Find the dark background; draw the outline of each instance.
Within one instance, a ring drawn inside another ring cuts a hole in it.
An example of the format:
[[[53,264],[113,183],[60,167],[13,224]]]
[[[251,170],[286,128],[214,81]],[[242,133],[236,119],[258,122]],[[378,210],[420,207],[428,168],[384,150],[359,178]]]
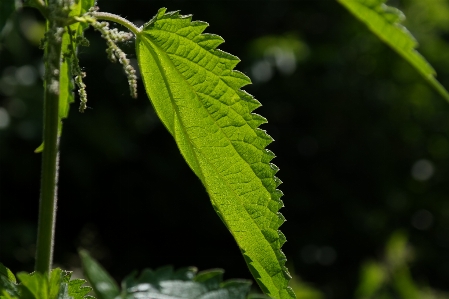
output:
[[[288,241],[283,248],[291,271],[329,298],[352,298],[359,282],[361,266],[366,259],[382,260],[385,245],[392,234],[399,230],[408,236],[410,255],[408,260],[413,279],[420,286],[448,292],[449,262],[449,104],[431,89],[418,74],[335,1],[171,1],[103,0],[98,3],[102,11],[118,14],[140,24],[147,21],[162,7],[194,15],[193,19],[207,21],[210,25],[206,32],[222,35],[227,42],[219,47],[243,60],[236,68],[253,78],[254,84],[245,88],[263,104],[256,112],[270,120],[263,127],[276,141],[268,147],[278,156],[273,162],[280,168],[285,207],[282,212],[288,221],[281,227]],[[226,269],[226,277],[252,278],[230,233],[215,214],[203,187],[183,160],[172,138],[156,117],[139,80],[139,99],[130,98],[125,75],[120,66],[111,64],[105,56],[105,42],[90,28],[86,33],[92,45],[79,50],[81,65],[87,74],[88,111],[78,114],[78,95],[64,124],[61,145],[59,193],[54,263],[66,269],[79,269],[77,247],[87,248],[118,281],[134,269],[153,268],[168,264],[178,267],[194,265],[201,270],[218,267]],[[41,17],[32,9],[26,9],[12,19],[16,28],[3,33],[0,58],[0,260],[15,272],[33,270],[40,175],[40,155],[32,152],[41,143],[42,103],[42,52],[37,46],[43,23]],[[419,50],[437,70],[439,81],[449,89],[449,1],[422,0],[390,1],[409,17],[405,24],[421,44]],[[135,60],[132,43],[122,47]],[[287,40],[281,52],[276,44]]]

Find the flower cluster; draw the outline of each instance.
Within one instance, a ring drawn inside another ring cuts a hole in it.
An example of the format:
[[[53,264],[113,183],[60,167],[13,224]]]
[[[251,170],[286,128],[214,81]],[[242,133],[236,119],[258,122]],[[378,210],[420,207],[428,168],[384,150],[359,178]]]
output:
[[[79,110],[80,112],[84,112],[87,107],[87,96],[86,89],[85,91],[86,86],[83,81],[83,79],[86,75],[86,73],[81,71],[78,58],[75,55],[71,65],[72,69],[72,73],[74,76],[74,81],[78,88],[78,92],[80,99],[80,105]]]
[[[82,71],[79,62],[76,51],[76,45],[85,46],[89,46],[88,40],[83,36],[77,36],[76,39],[74,38],[76,34],[69,28],[71,27],[66,27],[67,30],[70,37],[70,42],[67,46],[67,52],[63,52],[63,60],[68,60],[71,68],[71,72],[74,77],[74,81],[78,88],[78,92],[80,99],[80,104],[79,111],[84,112],[87,107],[87,99],[86,86],[83,81],[83,79],[86,75],[86,73]]]
[[[133,98],[137,98],[137,80],[136,71],[132,65],[124,52],[117,46],[116,42],[125,42],[130,40],[134,36],[128,32],[118,31],[116,28],[112,29],[109,28],[109,22],[99,22],[95,21],[91,23],[94,28],[100,32],[102,37],[106,40],[107,46],[106,51],[109,59],[114,63],[118,61],[123,65],[123,68],[127,77],[130,88],[130,93]]]

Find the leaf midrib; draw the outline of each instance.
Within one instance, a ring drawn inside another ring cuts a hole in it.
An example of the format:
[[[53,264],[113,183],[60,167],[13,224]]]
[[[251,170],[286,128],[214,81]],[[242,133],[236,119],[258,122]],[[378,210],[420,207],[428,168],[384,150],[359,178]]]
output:
[[[215,172],[221,177],[225,183],[229,188],[234,195],[235,198],[239,199],[241,205],[249,216],[249,217],[258,228],[264,239],[268,243],[271,250],[274,255],[275,259],[279,262],[275,251],[272,247],[270,242],[266,239],[262,232],[262,230],[258,223],[256,222],[248,211],[244,204],[244,201],[235,191],[229,184],[227,180],[217,169],[204,155],[193,142],[185,130],[183,125],[181,126],[189,142],[199,155],[201,155],[206,162],[214,169],[218,171]],[[153,56],[156,62],[166,84],[170,97],[170,101],[173,107],[176,112],[175,114],[181,124],[183,123],[179,115],[179,111],[174,101],[170,87],[168,83],[167,76],[164,69],[162,68],[158,57],[155,53],[153,46],[161,51],[163,55],[168,55],[157,45],[148,38],[147,39],[141,38],[142,41],[149,46],[148,48]],[[229,139],[227,135],[223,132],[221,127],[217,123],[217,126],[224,135],[233,148],[235,152],[239,155],[241,159],[247,163],[246,161],[235,148],[231,141]],[[188,85],[192,90],[198,98],[197,92],[192,88],[190,83],[186,81],[184,77],[173,64],[175,70]],[[264,270],[270,277],[275,287],[280,290],[277,285],[272,278],[279,273],[283,271],[281,266],[279,270],[274,275],[270,275],[264,268]],[[263,188],[267,191],[270,196],[270,200],[272,200],[271,196],[271,192],[269,192],[263,184],[261,184]],[[209,111],[206,110],[210,118],[216,123],[215,119],[210,115]],[[277,216],[277,214],[273,212],[266,206],[265,206],[269,212]],[[250,169],[255,175],[260,180],[259,176],[255,173],[251,166]],[[203,177],[202,180],[208,189],[206,182]],[[198,165],[200,165],[198,160],[196,156],[194,155],[197,161]],[[168,57],[170,63],[172,63],[171,59]],[[202,171],[201,173],[202,177],[203,175]],[[280,247],[278,250],[280,251]]]
[[[217,124],[217,122],[212,116],[206,108],[205,110],[209,116],[217,126],[226,138],[229,143],[233,148],[240,158],[248,164],[251,164],[239,153],[230,139],[227,134],[223,131],[221,126]],[[172,60],[168,57],[169,61],[173,66],[176,71],[180,76],[187,84],[194,94],[199,99],[198,93],[179,71],[177,67],[173,65]],[[146,43],[152,43],[149,45],[151,48],[152,45],[165,55],[169,56],[170,55],[167,53],[156,44],[148,37],[145,39],[141,39]],[[229,107],[238,115],[239,115],[246,125],[251,131],[255,133],[255,138],[260,138],[255,131],[242,116],[242,115],[231,107],[232,106],[226,105]],[[211,73],[216,76],[224,83],[238,96],[234,89],[225,82],[227,81],[222,80],[220,76],[202,67],[207,71]],[[171,98],[170,98],[173,108],[174,106],[175,111],[179,112],[176,105],[173,100],[171,90],[169,93]],[[168,87],[167,81],[168,83],[165,73],[158,62],[159,68],[164,75],[164,81]],[[251,166],[250,168],[253,174],[260,180],[262,179],[257,174]],[[271,198],[271,192],[262,184],[261,184],[264,189],[269,193]],[[144,36],[149,36],[149,34],[144,34]],[[224,105],[227,104],[218,101]],[[189,137],[189,142],[192,143],[192,142]],[[198,148],[195,146],[196,150]],[[239,98],[243,101],[240,97]]]
[[[220,57],[215,55],[209,52],[212,50],[208,50],[199,45],[190,39],[177,33],[178,32],[170,32],[154,28],[152,31],[157,31],[162,33],[173,34],[186,41],[193,44],[197,45],[197,46],[202,48],[203,50],[220,59]],[[203,69],[207,72],[211,73],[215,76],[219,78],[219,80],[225,84],[227,86],[240,98],[240,97],[234,89],[233,87],[229,85],[226,81],[222,79],[221,75],[217,74],[201,65],[197,64],[197,66]],[[167,55],[171,55],[176,56],[182,59],[188,60],[188,62],[192,62],[191,61],[175,53],[167,53]],[[214,49],[216,51],[220,51],[222,50]],[[227,52],[221,51],[225,53]],[[226,53],[230,55],[232,54]],[[251,113],[250,111],[247,112]],[[145,34],[144,31],[143,34]]]
[[[170,97],[170,101],[173,107],[176,112],[175,114],[180,123],[183,123],[181,118],[178,115],[180,114],[177,106],[174,102],[171,90],[168,83],[167,76],[164,70],[161,66],[159,60],[157,59],[157,55],[152,54],[156,61],[160,71],[163,76],[164,81],[167,87]],[[245,160],[235,148],[235,147],[228,137],[222,129],[218,124],[216,124],[219,129],[223,134],[226,138],[229,143],[237,154],[246,164],[251,164]],[[189,142],[195,150],[199,152],[204,158],[205,156],[201,152],[201,151],[190,138],[183,126],[181,126],[185,134],[188,138]],[[190,83],[186,81],[184,77],[173,64],[175,70],[176,70],[183,80],[185,80],[191,90],[195,93],[196,97],[198,98],[197,92],[191,87]],[[142,39],[146,44],[151,43],[149,48],[151,48],[152,44],[157,48],[164,54],[166,53],[150,40],[146,40]],[[209,160],[210,159],[205,159],[217,172],[221,177],[227,181],[226,177],[222,175],[218,170]],[[234,190],[228,182],[227,184],[234,194],[235,193],[237,197],[241,198]],[[244,199],[240,199],[242,205],[245,209],[250,216],[251,214],[247,210],[244,204]],[[252,167],[249,167],[256,177],[261,180]],[[205,109],[207,112],[209,117],[216,123],[216,120],[212,117],[207,109]],[[271,198],[271,192],[262,184],[261,184],[263,188],[267,191]],[[276,216],[276,213],[273,212],[265,205],[268,211]],[[258,228],[260,229],[260,226],[255,222]],[[151,50],[153,53],[154,51],[152,48]],[[170,57],[169,59],[170,63],[171,63]],[[198,159],[196,163],[199,163]]]
[[[232,87],[219,75],[201,65],[197,65],[197,66],[216,77],[230,89],[241,101],[245,101],[236,91],[233,87]],[[257,135],[256,128],[251,127],[246,119],[237,111],[232,106],[218,100],[221,104],[225,105],[234,111],[240,118],[248,129],[254,132],[255,138],[261,138]],[[172,55],[182,59],[190,63],[191,61],[175,53],[168,53],[164,50],[159,47],[158,45],[151,41],[152,36],[148,33],[142,31],[142,35],[147,36],[148,41],[152,42],[160,51],[167,55],[170,60],[170,55]],[[236,149],[233,143],[219,125],[217,124],[218,127],[222,132],[237,153],[244,161],[250,165],[251,170],[257,178],[261,179],[259,180],[265,179],[258,176],[251,165],[255,163],[249,163]],[[197,45],[192,40],[185,37],[181,35],[176,32],[169,32],[158,29],[152,29],[152,31],[157,31],[161,33],[173,34],[192,44]],[[184,77],[175,66],[174,66],[179,75],[185,80],[188,85],[199,99],[198,94],[203,94],[213,98],[213,97],[205,93],[197,92],[193,87]],[[252,144],[246,142],[242,140],[241,142],[245,142],[247,144],[252,146],[258,150],[263,150],[264,148],[261,149]],[[201,48],[212,55],[220,59],[220,57],[213,55],[209,50],[205,49],[198,45]],[[212,120],[216,123],[218,122],[212,117],[207,109],[205,109]],[[271,192],[262,184],[263,188],[269,193],[271,198]],[[247,114],[251,114],[251,110],[250,112],[249,109],[245,109]],[[258,163],[267,164],[261,161],[260,161],[256,163]],[[273,213],[266,205],[265,207]]]

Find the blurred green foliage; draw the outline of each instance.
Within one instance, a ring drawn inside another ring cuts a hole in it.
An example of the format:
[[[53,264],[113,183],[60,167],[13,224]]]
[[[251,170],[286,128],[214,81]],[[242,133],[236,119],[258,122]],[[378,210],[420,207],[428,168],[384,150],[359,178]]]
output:
[[[415,282],[409,269],[409,263],[412,257],[411,249],[407,242],[407,235],[403,232],[397,230],[390,238],[386,246],[383,260],[379,262],[373,260],[369,260],[363,263],[360,275],[360,282],[355,294],[355,298],[365,299],[376,298],[383,298],[387,299],[400,298],[417,298],[426,299],[449,298],[449,293],[439,292],[431,289],[426,286],[421,286]]]
[[[406,298],[400,288],[431,298],[445,298],[449,273],[449,183],[449,105],[405,62],[381,42],[335,1],[206,1],[170,0],[162,1],[100,1],[101,10],[123,15],[141,24],[163,6],[211,23],[210,31],[224,37],[226,41],[220,48],[243,59],[236,68],[250,76],[255,83],[245,88],[264,105],[256,111],[270,121],[262,127],[276,140],[269,148],[275,152],[286,208],[281,211],[288,221],[281,227],[288,241],[283,248],[290,263],[303,283],[314,288],[308,298]],[[91,30],[86,33],[91,42],[90,48],[80,49],[81,64],[84,68],[90,108],[82,115],[71,109],[69,118],[65,122],[61,145],[59,204],[56,234],[55,262],[66,269],[78,271],[80,264],[76,251],[78,245],[87,248],[118,281],[133,269],[154,268],[170,263],[177,267],[193,265],[201,269],[222,267],[229,277],[251,278],[234,242],[215,215],[199,182],[184,163],[173,141],[157,119],[140,86],[138,101],[129,98],[126,79],[119,66],[109,64],[104,54],[105,43]],[[42,53],[27,33],[34,26],[44,26],[37,12],[27,9],[11,20],[16,26],[7,33],[0,46],[0,260],[14,272],[33,269],[40,166],[40,156],[32,152],[41,142],[42,80]],[[387,4],[400,8],[408,18],[404,24],[420,42],[419,50],[436,69],[439,81],[447,88],[449,84],[449,0],[397,0]],[[385,245],[400,248],[396,264],[392,263]],[[408,239],[398,235],[389,241],[396,230],[402,230]],[[130,44],[126,50],[131,58],[134,44]]]

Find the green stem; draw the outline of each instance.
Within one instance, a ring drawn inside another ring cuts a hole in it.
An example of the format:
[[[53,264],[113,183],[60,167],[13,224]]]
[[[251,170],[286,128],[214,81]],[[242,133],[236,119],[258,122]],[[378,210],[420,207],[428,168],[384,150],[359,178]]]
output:
[[[58,164],[58,160],[59,156],[58,152],[59,142],[58,132],[59,114],[59,77],[61,62],[61,53],[63,28],[53,20],[48,20],[47,42],[45,53],[45,86],[44,109],[44,128],[43,132],[44,146],[42,161],[42,169],[39,214],[38,234],[35,271],[42,273],[49,273],[52,262],[54,241],[55,219],[57,196]]]
[[[114,22],[120,24],[128,29],[132,32],[137,36],[141,31],[141,29],[137,27],[131,22],[126,19],[114,14],[101,12],[93,12],[91,13],[92,17],[93,17],[97,19],[101,19]]]

